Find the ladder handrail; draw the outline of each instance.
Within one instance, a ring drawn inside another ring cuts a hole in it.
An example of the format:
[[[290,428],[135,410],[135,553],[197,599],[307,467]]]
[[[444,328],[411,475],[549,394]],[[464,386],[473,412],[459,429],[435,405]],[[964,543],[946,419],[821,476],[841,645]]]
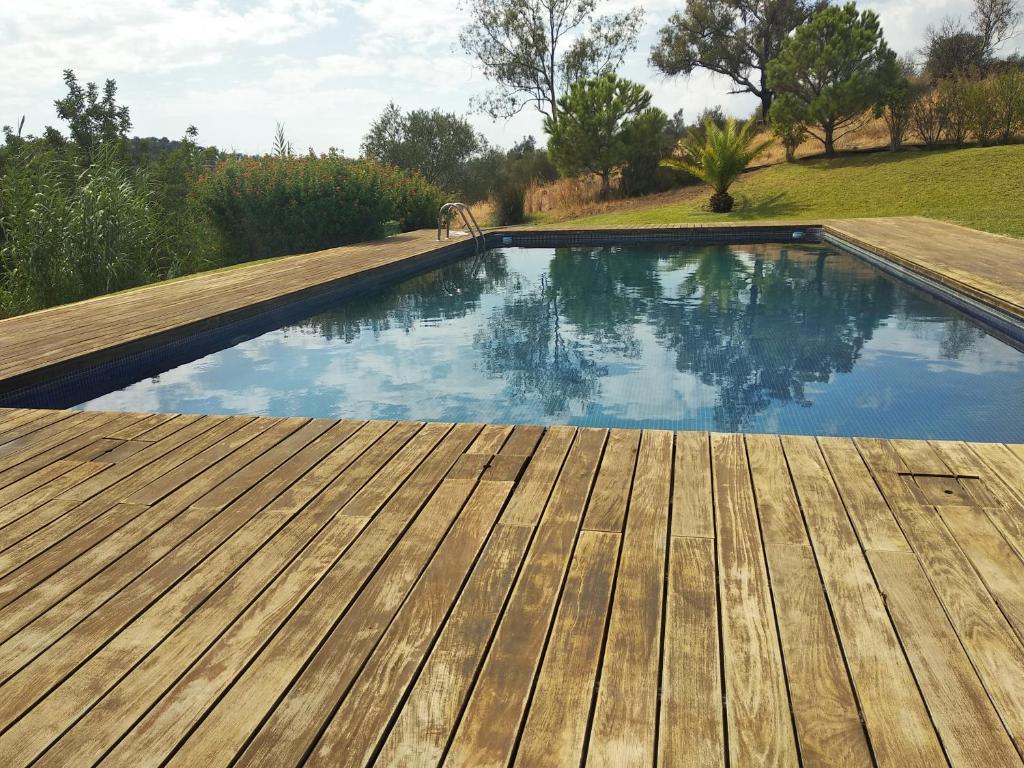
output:
[[[437,230],[437,240],[441,240],[442,225],[445,230],[445,239],[450,238],[450,224],[453,211],[458,211],[471,237],[478,252],[482,246],[486,244],[485,236],[470,208],[466,204],[459,202],[449,202],[439,208]]]

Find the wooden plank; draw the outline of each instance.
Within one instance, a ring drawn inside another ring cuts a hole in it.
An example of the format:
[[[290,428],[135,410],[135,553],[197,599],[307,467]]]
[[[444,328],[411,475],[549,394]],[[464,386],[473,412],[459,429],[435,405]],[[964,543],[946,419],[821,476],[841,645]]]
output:
[[[65,420],[72,416],[72,412],[64,411],[25,411],[19,419],[14,419],[8,422],[0,434],[0,446],[12,442],[27,435],[36,434],[41,430],[51,425]]]
[[[852,440],[848,438],[818,438],[819,447],[844,503],[860,541],[866,550],[910,551],[910,547],[871,474]]]
[[[78,560],[115,537],[127,526],[129,539],[147,521],[134,525],[149,508],[141,506],[116,503],[88,523],[78,528],[72,536],[68,536],[22,564],[0,579],[0,608],[6,607],[29,590],[57,572],[61,572],[78,565]]]
[[[145,416],[142,420],[120,430],[110,433],[109,437],[126,440],[142,440],[144,435],[162,424],[175,418],[178,414],[166,413],[159,414],[150,414]]]
[[[593,691],[597,677],[621,536],[610,533],[584,530],[580,534],[526,720],[516,756],[516,763],[525,766],[547,766],[580,765],[590,720]]]
[[[532,538],[533,528],[499,522],[455,606],[381,746],[374,765],[435,766],[441,761],[450,735],[454,730],[479,665]]]
[[[341,701],[446,534],[457,522],[457,516],[474,489],[478,476],[465,479],[445,478],[426,493],[430,498],[391,552],[292,684],[285,699],[279,703],[238,758],[236,765],[300,763],[312,747],[329,714]],[[455,460],[438,466],[443,476]],[[469,441],[460,439],[458,448],[463,451]],[[456,537],[463,531],[461,526],[455,530]]]
[[[330,426],[330,422],[325,420],[288,419],[282,421],[282,425],[293,430],[277,444],[251,461],[246,471],[237,473],[224,481],[193,502],[193,506],[219,509],[247,498],[253,498],[254,487],[251,482],[251,476],[269,477],[301,449],[324,434]],[[256,498],[256,504],[265,500]]]
[[[763,539],[766,544],[789,545],[806,545],[808,540],[798,503],[794,492],[781,442],[778,436],[762,435],[747,435],[745,439],[756,503]]]
[[[170,502],[145,509],[145,514],[138,516],[53,576],[19,597],[17,601],[6,606],[0,619],[0,637],[7,637],[8,627],[20,627],[83,583],[144,539],[148,550],[160,546],[167,536],[159,529],[166,524],[171,525],[176,516],[184,511],[189,502],[202,493],[201,488],[209,486],[209,480],[206,486],[194,485],[180,493],[171,494]],[[357,426],[352,423],[340,422],[326,434],[331,440],[328,446],[344,442]],[[203,458],[206,465],[215,464],[221,457],[221,451],[217,451]],[[207,520],[210,515],[200,515],[194,507],[190,517],[202,517]],[[202,466],[193,466],[190,472],[198,475]],[[0,597],[7,591],[0,587]]]
[[[497,453],[513,431],[513,425],[482,425],[480,433],[467,450],[467,454],[485,454],[492,455]]]
[[[341,509],[341,513],[358,516],[371,516],[377,512],[398,489],[402,487],[406,480],[428,457],[434,461],[432,453],[434,448],[452,428],[451,424],[430,423],[426,425],[401,448],[388,463],[388,471],[379,475],[357,492]],[[475,435],[480,429],[480,425],[459,425],[458,436],[470,429]],[[453,465],[457,457],[452,459]]]
[[[492,536],[404,703],[378,754],[376,765],[436,766],[442,758],[450,736],[454,731],[482,659],[490,642],[534,532],[533,526],[509,525],[499,521]],[[521,494],[545,508],[558,476],[544,471],[526,483],[529,473],[517,484],[511,503]],[[546,439],[537,450],[562,452],[559,442]],[[503,450],[514,450],[515,434]],[[538,487],[542,477],[547,478],[546,486]]]
[[[836,637],[817,566],[810,548],[802,545],[766,543],[766,552],[772,584],[802,766],[872,766],[873,763],[841,649]]]
[[[259,623],[260,609],[276,614],[284,610],[293,591],[307,587],[310,579],[315,581],[338,556],[338,546],[344,547],[358,532],[362,525],[342,525],[341,536],[318,556],[309,555],[307,562],[300,561],[291,571],[287,570],[297,556],[309,547],[328,521],[307,511],[297,514],[262,548],[248,560],[204,601],[202,605],[162,641],[158,647],[105,694],[102,699],[57,740],[35,764],[40,766],[60,764],[69,759],[91,764],[119,740],[129,726],[151,707],[184,670],[190,668],[213,640],[219,639],[228,655],[218,658],[219,666],[235,662],[233,651],[254,653],[255,648],[239,648],[233,641],[253,631],[252,622]],[[330,440],[315,440],[306,445],[285,467],[302,456],[308,469],[347,436],[347,430],[343,430]],[[278,575],[281,579],[255,608],[250,605]],[[262,646],[264,635],[258,632],[247,636],[249,642]],[[221,633],[234,622],[234,626],[225,638]],[[246,615],[235,621],[244,611]]]
[[[109,429],[117,429],[140,418],[129,414],[91,414],[80,418],[66,420],[67,425],[64,431],[49,435],[44,439],[32,435],[1,447],[0,449],[10,449],[10,453],[0,459],[0,487],[20,479],[55,461],[62,459],[98,437],[104,436]]]
[[[972,564],[935,510],[923,509],[900,511],[900,518],[929,580],[972,663],[1018,750],[1024,754],[1024,685],[1024,649]],[[953,508],[945,508],[942,518],[952,518],[969,543],[976,531],[965,531],[961,521],[966,517]],[[980,518],[971,521],[978,526],[980,536],[986,528],[995,533],[979,511]],[[1017,560],[1018,572],[1024,571],[1024,563]]]
[[[244,494],[225,511],[223,527],[202,529],[205,535],[173,560],[165,558],[149,580],[143,582],[129,595],[123,594],[91,615],[7,681],[1,690],[18,692],[9,698],[0,700],[0,729],[4,728],[26,708],[36,702],[39,692],[48,690],[100,646],[104,651],[89,658],[94,668],[102,669],[104,659],[118,658],[123,669],[125,656],[136,658],[165,636],[286,523],[290,514],[256,514],[263,506],[254,505]],[[74,695],[48,698],[44,703],[72,710],[95,694],[96,687],[112,683],[105,674],[90,675],[78,669],[80,690]],[[19,720],[21,731],[11,742],[40,745],[38,739],[46,739],[42,732],[32,738],[31,733],[36,718],[46,718],[46,707],[37,707],[32,713],[43,713]],[[291,483],[286,478],[269,476],[249,489],[259,498],[269,501],[261,486]],[[195,556],[207,558],[195,569]],[[211,546],[220,547],[208,558]]]
[[[970,443],[969,447],[1016,497],[1017,501],[1024,504],[1024,461],[1004,445],[993,443]]]
[[[890,612],[952,766],[977,765],[980,759],[987,766],[1020,766],[1021,760],[946,616],[915,556],[907,553],[871,552],[869,558]]]
[[[711,439],[721,611],[727,733],[730,760],[740,765],[763,763],[778,765],[797,765],[798,759],[779,641],[743,439],[740,435],[712,434]]]
[[[584,530],[606,531],[618,533],[622,531],[629,497],[640,439],[640,432],[635,430],[614,430],[610,435],[583,524]]]
[[[199,449],[176,465],[170,463],[162,465],[160,474],[127,496],[126,502],[152,506],[203,472],[272,428],[281,424],[277,419],[243,419],[240,425],[231,420],[207,433],[207,437],[215,437],[212,441],[205,440],[190,448]],[[292,430],[286,427],[287,431],[280,430],[286,434]]]
[[[55,499],[67,489],[105,469],[108,465],[96,463],[80,463],[60,460],[18,482],[8,486],[16,497],[0,506],[0,548],[4,548],[18,538],[3,529],[27,515],[35,513],[42,505]],[[34,519],[25,522],[29,531],[38,530],[46,521],[40,522],[38,515],[33,515]],[[26,488],[37,485],[37,487],[25,493]],[[22,482],[26,483],[20,487],[16,487]]]
[[[123,501],[140,487],[163,474],[220,439],[244,426],[251,419],[245,418],[221,418],[207,417],[193,422],[160,441],[151,444],[128,460],[112,465],[106,470],[64,492],[61,498],[85,501],[103,493],[105,498]]]
[[[601,674],[587,754],[587,765],[653,765],[656,752],[655,734],[657,730],[663,588],[666,576],[666,558],[672,474],[673,436],[670,432],[645,430],[642,436],[617,577]]]
[[[187,513],[198,529],[193,536],[174,540],[176,528],[165,528],[142,548],[137,548],[63,600],[58,611],[44,613],[0,646],[0,680],[4,680],[34,658],[46,652],[46,669],[57,670],[87,655],[94,646],[129,621],[165,590],[249,521],[258,510],[240,505],[226,509],[222,515],[212,508],[188,508]],[[292,429],[291,425],[277,423],[268,430],[176,491],[157,505],[183,508],[247,464],[252,472],[250,459],[257,457],[284,438]],[[343,454],[336,466],[343,471],[360,456],[359,448],[366,444],[353,442],[356,450]],[[267,511],[294,513],[304,505],[294,496],[294,502],[280,507],[273,501]],[[310,496],[315,495],[322,486],[307,485]],[[335,462],[341,448],[322,463]],[[310,472],[291,488],[303,486]],[[251,480],[257,484],[261,478],[254,472]],[[213,517],[209,525],[198,526]],[[73,626],[75,631],[62,637]]]
[[[103,522],[103,516],[115,506],[116,502],[100,500],[83,505],[73,501],[57,499],[43,506],[48,507],[56,506],[57,513],[52,521],[44,527],[20,540],[0,553],[0,583],[25,566],[34,558],[68,538],[76,532],[85,529],[87,535]],[[73,547],[78,545],[73,541],[67,545]]]
[[[990,517],[983,511],[974,507],[942,507],[937,508],[938,513],[981,578],[1002,612],[1014,628],[1019,638],[1024,639],[1024,562],[995,527]]]
[[[897,451],[888,441],[875,439],[854,438],[854,442],[863,460],[889,507],[894,510],[906,506],[912,507],[926,505],[928,501],[917,485],[907,478],[908,468]]]
[[[512,434],[500,450],[503,455],[525,456],[529,457],[533,455],[537,445],[545,433],[544,427],[527,425],[517,425],[513,430]]]
[[[63,730],[88,710],[90,706],[179,624],[287,522],[273,515],[257,516],[245,533],[237,533],[217,553],[168,592],[137,619],[119,633],[66,679],[61,679],[68,671],[66,662],[57,667],[40,664],[41,656],[3,686],[11,695],[0,700],[0,721],[7,730],[0,738],[0,761],[9,766],[25,765],[39,755]],[[38,702],[39,697],[57,681],[61,687]],[[40,680],[46,680],[48,685],[39,685]]]
[[[446,758],[446,764],[474,766],[505,765],[512,755],[555,610],[557,598],[564,580],[607,435],[605,430],[581,429],[577,435],[555,488],[540,520],[531,549],[469,699]]]
[[[575,428],[565,427],[551,427],[546,432],[539,446],[536,450],[514,496],[507,507],[502,519],[505,524],[536,525],[549,494],[552,484],[559,474],[576,432]]]
[[[795,488],[802,507],[819,568],[876,762],[880,766],[900,768],[943,765],[945,757],[884,603],[836,488],[831,482],[823,456],[813,438],[786,436],[783,441]]]
[[[331,719],[309,756],[307,765],[365,765],[372,760],[375,750],[384,735],[420,665],[430,648],[476,559],[489,537],[514,485],[513,481],[497,481],[482,479],[390,626]]]
[[[665,642],[658,752],[658,767],[691,766],[695,768],[725,768],[725,752],[717,596],[717,584],[714,541],[709,538],[672,536],[670,545],[665,622]]]
[[[672,535],[714,538],[714,519],[712,495],[710,439],[708,433],[688,432],[677,432],[676,437],[671,529]]]
[[[59,499],[49,499],[36,506],[20,505],[13,510],[14,513],[24,513],[7,525],[0,531],[0,555],[23,543],[27,538],[51,525],[79,506],[78,502]],[[22,564],[50,544],[46,543],[39,547],[32,548],[32,542],[30,541],[23,545],[24,554],[16,552],[5,561],[0,558],[0,575],[5,574]]]
[[[344,648],[344,637],[335,633],[339,621],[352,603],[362,596],[361,590],[428,500],[458,457],[475,438],[480,427],[460,425],[454,428],[441,445],[379,512],[367,509],[365,529],[346,555],[317,586],[290,620],[287,630],[278,633],[205,717],[186,743],[175,752],[168,765],[186,765],[215,760],[219,756],[236,754],[249,740],[282,693],[289,688],[313,654],[322,651],[321,659]],[[368,592],[363,605],[383,595],[379,578],[372,597]],[[367,624],[360,632],[371,639],[375,628]],[[320,684],[329,686],[335,679],[329,676]],[[330,646],[320,645],[333,636]],[[381,471],[387,474],[390,463]]]

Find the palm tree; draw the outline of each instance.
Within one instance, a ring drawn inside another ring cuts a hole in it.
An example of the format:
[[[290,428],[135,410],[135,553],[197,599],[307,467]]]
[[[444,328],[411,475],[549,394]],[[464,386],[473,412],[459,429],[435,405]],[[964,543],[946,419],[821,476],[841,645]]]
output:
[[[772,143],[770,139],[755,143],[756,123],[753,119],[738,127],[735,119],[730,118],[721,128],[710,119],[706,124],[703,137],[693,132],[679,142],[676,157],[663,160],[662,165],[689,173],[711,186],[715,190],[710,199],[711,211],[718,213],[727,213],[732,210],[734,200],[727,190],[752,161]]]

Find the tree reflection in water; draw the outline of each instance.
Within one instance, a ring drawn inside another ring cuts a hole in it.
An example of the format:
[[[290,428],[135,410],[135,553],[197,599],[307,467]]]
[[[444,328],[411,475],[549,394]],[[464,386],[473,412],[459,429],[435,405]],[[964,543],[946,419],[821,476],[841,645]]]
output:
[[[641,365],[653,345],[673,356],[675,369],[715,389],[714,428],[740,431],[775,403],[813,407],[807,385],[829,383],[835,375],[853,371],[863,349],[881,323],[892,316],[924,317],[935,308],[865,264],[824,246],[797,246],[579,247],[555,249],[548,262],[530,262],[531,269],[511,269],[501,249],[414,278],[359,300],[351,300],[310,320],[313,329],[327,337],[351,341],[363,333],[376,333],[480,313],[480,324],[473,336],[477,371],[501,381],[509,402],[531,402],[551,420],[564,419],[602,401],[601,382],[612,370]],[[958,358],[984,335],[968,321],[945,317],[940,346],[943,357]]]
[[[695,374],[703,384],[715,387],[719,394],[714,416],[717,428],[736,431],[773,402],[812,405],[804,389],[809,382],[827,382],[836,373],[849,372],[876,327],[895,310],[893,284],[880,275],[853,262],[851,272],[827,271],[828,248],[714,247],[628,252],[613,248],[557,248],[544,280],[506,299],[476,335],[476,344],[488,374],[505,378],[511,397],[539,396],[549,416],[575,405],[579,410],[599,394],[599,379],[608,373],[608,356],[634,360],[642,353],[636,330],[641,323],[651,327],[659,344],[674,352],[677,371]]]

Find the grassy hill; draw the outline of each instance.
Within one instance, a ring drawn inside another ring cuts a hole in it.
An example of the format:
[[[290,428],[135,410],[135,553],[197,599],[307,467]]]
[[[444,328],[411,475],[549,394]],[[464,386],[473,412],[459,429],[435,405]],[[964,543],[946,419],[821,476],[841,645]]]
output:
[[[737,208],[730,214],[713,214],[704,209],[710,191],[705,187],[688,188],[648,201],[622,201],[621,209],[612,203],[606,213],[572,219],[573,224],[603,224],[624,225],[776,219],[814,219],[903,215],[923,215],[991,232],[1024,238],[1024,145],[933,151],[914,150],[893,154],[885,152],[844,156],[831,160],[819,159],[776,165],[745,174],[732,188]],[[557,212],[535,216],[536,224],[552,223],[557,217]]]

